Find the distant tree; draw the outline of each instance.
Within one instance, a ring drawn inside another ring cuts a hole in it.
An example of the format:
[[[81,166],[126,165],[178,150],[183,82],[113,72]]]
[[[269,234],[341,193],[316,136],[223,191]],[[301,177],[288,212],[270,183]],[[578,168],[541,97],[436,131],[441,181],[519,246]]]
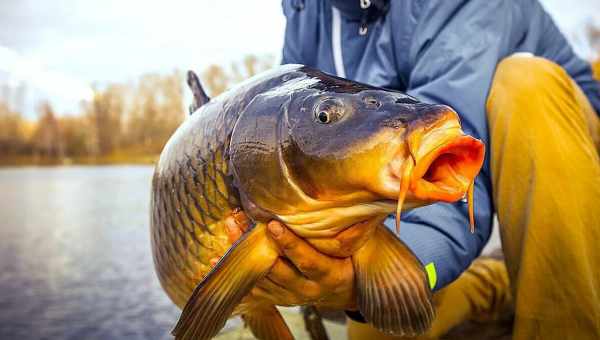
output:
[[[38,109],[40,116],[34,133],[32,137],[32,141],[36,154],[48,158],[62,158],[64,154],[64,145],[61,136],[59,125],[52,107],[49,102],[43,102]]]
[[[0,156],[5,155],[9,155],[21,153],[27,149],[24,131],[24,122],[20,112],[11,110],[7,104],[3,100],[0,104]]]
[[[587,31],[587,38],[590,45],[593,51],[592,60],[592,68],[596,79],[600,79],[600,25],[592,23],[588,23],[586,31]]]
[[[230,78],[222,67],[218,65],[210,65],[202,74],[202,85],[208,89],[209,95],[213,97],[217,96],[226,90],[229,86],[230,82]]]
[[[124,88],[119,85],[109,85],[104,91],[96,90],[93,99],[85,108],[86,115],[90,121],[91,132],[88,143],[88,147],[93,155],[106,155],[112,152],[119,147],[122,135],[122,118],[124,114],[124,105],[125,99]]]
[[[21,116],[26,90],[23,85],[16,90],[7,86],[0,86],[0,162],[6,155],[34,155],[59,160],[65,157],[110,156],[120,152],[119,159],[137,155],[157,155],[169,138],[181,123],[188,113],[184,108],[184,84],[182,74],[176,71],[169,74],[144,74],[133,84],[113,83],[101,88],[96,88],[92,99],[81,106],[81,111],[73,115],[65,115],[57,116],[49,102],[43,102],[38,105],[39,115],[35,121],[28,121]],[[241,81],[271,67],[273,63],[272,58],[266,57],[247,56],[241,61],[225,67],[214,65],[208,67],[202,74],[202,83],[213,97]]]
[[[3,85],[0,94],[0,157],[10,155],[14,155],[29,152],[31,148],[28,144],[26,131],[27,125],[22,115],[23,104],[24,100],[25,86],[22,84],[16,88]]]
[[[169,75],[148,74],[141,77],[133,94],[131,111],[129,110],[126,135],[127,144],[131,147],[136,147],[142,151],[150,153],[159,153],[170,136],[179,125],[185,116],[185,110],[183,104],[183,78],[179,72],[175,72]]]
[[[79,115],[77,116],[64,116],[59,118],[58,121],[62,139],[64,144],[64,154],[68,157],[80,157],[88,155],[90,150],[93,148],[90,144],[92,140],[92,125],[88,117]]]
[[[229,70],[219,65],[210,65],[202,74],[202,85],[207,88],[211,96],[217,96],[235,84],[253,76],[274,66],[273,58],[269,56],[258,57],[253,55],[247,55],[240,63],[231,63]]]
[[[590,46],[595,54],[594,57],[596,59],[600,59],[600,25],[596,24],[589,22],[586,27],[587,35],[587,39],[589,43]]]

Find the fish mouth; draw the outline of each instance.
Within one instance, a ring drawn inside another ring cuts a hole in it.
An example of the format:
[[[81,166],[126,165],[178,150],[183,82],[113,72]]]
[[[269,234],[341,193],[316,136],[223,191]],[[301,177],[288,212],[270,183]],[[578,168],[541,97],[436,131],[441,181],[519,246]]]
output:
[[[483,164],[485,153],[485,146],[480,140],[464,134],[455,113],[451,112],[448,116],[430,129],[413,131],[407,138],[407,149],[400,161],[396,160],[393,164],[402,164],[401,167],[393,166],[394,177],[398,179],[399,185],[396,215],[397,216],[396,227],[398,232],[400,227],[400,216],[406,197],[410,200],[413,206],[428,204],[435,202],[454,202],[466,196],[467,199],[471,232],[474,232],[474,207],[473,203],[474,181]]]
[[[417,161],[412,172],[409,189],[416,200],[431,201],[454,202],[464,197],[482,166],[484,157],[484,146],[482,142],[470,136],[461,135],[443,143],[443,144],[428,152]]]

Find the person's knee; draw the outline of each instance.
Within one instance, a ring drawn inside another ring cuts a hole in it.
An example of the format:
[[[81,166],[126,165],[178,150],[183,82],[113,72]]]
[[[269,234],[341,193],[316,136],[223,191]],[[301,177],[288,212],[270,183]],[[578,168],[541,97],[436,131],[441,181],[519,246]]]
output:
[[[569,82],[569,76],[563,68],[557,64],[545,58],[530,56],[522,56],[516,55],[505,58],[498,64],[495,75],[494,82],[509,87],[515,95],[525,96],[529,98],[533,95],[537,95],[542,94],[547,91],[539,91],[546,88],[550,88],[563,85]]]
[[[536,124],[538,119],[547,119],[551,113],[541,107],[542,103],[553,102],[552,96],[556,96],[559,92],[572,91],[571,79],[564,69],[557,64],[544,58],[529,56],[512,56],[504,59],[498,64],[487,103],[487,110],[490,118],[498,118],[498,114],[505,118],[526,120],[520,123],[527,125],[531,123]],[[526,115],[516,113],[522,113],[523,109],[527,111]]]

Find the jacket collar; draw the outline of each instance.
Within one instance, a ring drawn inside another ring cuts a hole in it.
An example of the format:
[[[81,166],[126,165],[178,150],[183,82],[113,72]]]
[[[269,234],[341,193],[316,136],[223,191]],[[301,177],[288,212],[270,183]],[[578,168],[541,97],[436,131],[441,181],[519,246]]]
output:
[[[386,14],[389,7],[389,0],[330,0],[331,4],[339,10],[342,16],[353,21],[359,21],[363,24],[368,24],[375,21]]]

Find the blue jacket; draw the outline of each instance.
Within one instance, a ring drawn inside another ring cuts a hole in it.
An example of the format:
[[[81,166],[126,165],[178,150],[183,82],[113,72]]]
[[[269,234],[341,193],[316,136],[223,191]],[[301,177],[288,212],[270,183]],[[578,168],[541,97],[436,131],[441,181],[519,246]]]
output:
[[[500,60],[516,52],[528,52],[559,63],[585,92],[596,111],[600,113],[600,85],[593,80],[590,65],[575,55],[567,42],[550,17],[536,0],[391,0],[386,14],[369,21],[365,35],[360,34],[361,22],[347,5],[332,8],[330,0],[283,0],[283,8],[287,21],[282,63],[298,63],[313,66],[326,72],[373,85],[404,91],[426,102],[447,104],[459,112],[465,132],[485,141],[489,151],[489,140],[485,109],[486,99],[496,66]],[[489,160],[486,156],[483,170],[476,180],[475,197],[476,234],[469,233],[466,204],[462,202],[451,204],[440,203],[413,210],[402,215],[401,238],[426,266],[433,289],[439,289],[456,279],[478,255],[490,236],[493,212]],[[393,219],[389,219],[386,224],[393,226]]]

